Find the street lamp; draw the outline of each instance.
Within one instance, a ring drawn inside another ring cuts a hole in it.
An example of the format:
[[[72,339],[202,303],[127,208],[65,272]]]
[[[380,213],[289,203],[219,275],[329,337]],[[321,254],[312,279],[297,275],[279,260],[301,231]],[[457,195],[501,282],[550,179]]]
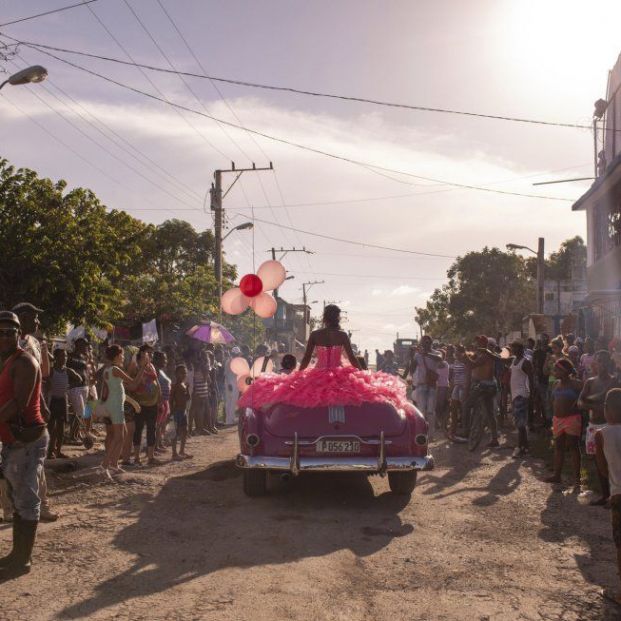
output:
[[[252,229],[253,229],[254,225],[253,222],[246,222],[237,226],[232,229],[223,237],[222,241],[226,240],[227,237],[235,231],[241,230]]]
[[[542,315],[544,314],[544,278],[545,258],[544,253],[545,239],[540,237],[538,240],[538,250],[536,251],[527,246],[510,243],[506,244],[507,250],[526,250],[531,252],[537,256],[537,294],[536,298],[537,312]]]
[[[11,76],[6,80],[0,84],[0,89],[7,84],[16,85],[22,85],[30,83],[36,83],[44,81],[47,78],[48,74],[47,70],[43,67],[39,65],[35,65],[19,71]]]

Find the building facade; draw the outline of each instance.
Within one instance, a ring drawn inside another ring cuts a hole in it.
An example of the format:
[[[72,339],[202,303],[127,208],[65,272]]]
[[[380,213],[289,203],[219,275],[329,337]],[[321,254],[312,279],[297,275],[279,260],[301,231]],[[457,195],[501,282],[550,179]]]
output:
[[[609,75],[607,99],[596,102],[594,120],[596,153],[600,143],[603,147],[598,153],[597,177],[591,188],[571,207],[575,211],[584,211],[587,219],[587,295],[586,302],[579,315],[579,329],[586,335],[608,341],[614,338],[621,338],[621,92],[621,55]]]

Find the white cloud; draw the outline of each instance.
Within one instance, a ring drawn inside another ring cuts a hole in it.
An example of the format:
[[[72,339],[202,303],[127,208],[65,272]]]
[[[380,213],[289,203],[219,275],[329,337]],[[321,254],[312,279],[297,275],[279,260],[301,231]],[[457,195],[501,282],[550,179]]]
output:
[[[406,285],[401,285],[391,291],[390,296],[403,296],[410,295],[419,291],[419,288]]]

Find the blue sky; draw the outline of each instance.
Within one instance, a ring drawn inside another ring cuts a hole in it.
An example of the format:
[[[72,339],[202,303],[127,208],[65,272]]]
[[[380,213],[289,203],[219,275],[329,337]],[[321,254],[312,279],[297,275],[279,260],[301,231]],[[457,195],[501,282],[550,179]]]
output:
[[[487,245],[503,246],[509,241],[533,246],[542,234],[550,251],[567,237],[585,233],[584,214],[572,214],[569,202],[525,198],[453,188],[398,175],[382,176],[360,167],[282,145],[152,101],[21,46],[17,59],[3,65],[7,73],[32,62],[46,65],[51,78],[43,85],[3,89],[0,101],[0,153],[18,165],[34,168],[41,174],[93,189],[109,207],[124,209],[146,221],[159,222],[172,216],[187,219],[198,228],[211,227],[211,216],[201,208],[214,168],[274,161],[275,173],[247,174],[225,199],[232,227],[248,219],[253,204],[257,218],[361,242],[454,256]],[[621,52],[615,27],[621,17],[620,3],[609,1],[595,14],[584,2],[552,0],[329,1],[227,1],[161,0],[207,72],[222,77],[428,106],[589,125],[594,100],[605,95],[607,72]],[[590,182],[533,188],[533,181],[592,175],[592,136],[586,131],[393,109],[220,84],[224,102],[209,81],[187,78],[191,92],[178,77],[147,72],[152,84],[137,69],[68,55],[77,63],[148,92],[158,90],[170,100],[250,128],[341,155],[442,180],[562,198],[578,198]],[[388,347],[398,330],[402,336],[414,335],[413,311],[443,279],[452,259],[422,257],[347,245],[257,223],[254,235],[254,261],[258,266],[271,246],[307,246],[315,255],[288,255],[283,262],[294,277],[280,291],[290,301],[300,300],[303,281],[326,280],[312,289],[311,300],[339,301],[348,310],[349,324],[362,348]],[[123,0],[99,0],[87,6],[0,29],[14,38],[126,59],[94,14],[137,61],[165,68],[168,64]],[[177,69],[202,72],[156,0],[127,0]],[[253,235],[244,231],[231,234],[226,243],[227,258],[239,263],[242,274],[253,269]],[[4,0],[0,8],[0,23],[72,2],[32,0]],[[145,153],[156,165],[140,163],[118,147],[119,135],[129,143],[121,143],[144,162]],[[106,138],[111,128],[117,135],[116,144]],[[87,117],[101,130],[83,122]]]

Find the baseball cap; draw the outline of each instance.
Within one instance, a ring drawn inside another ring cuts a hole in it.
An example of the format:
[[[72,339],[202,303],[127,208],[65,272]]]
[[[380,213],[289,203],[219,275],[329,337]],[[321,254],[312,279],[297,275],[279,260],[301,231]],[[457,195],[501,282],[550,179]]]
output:
[[[41,313],[45,311],[28,302],[20,302],[12,308],[13,313],[19,314],[25,312],[32,312]]]
[[[10,311],[0,311],[0,323],[10,323],[14,325],[18,329],[21,327],[18,316],[14,313]]]

